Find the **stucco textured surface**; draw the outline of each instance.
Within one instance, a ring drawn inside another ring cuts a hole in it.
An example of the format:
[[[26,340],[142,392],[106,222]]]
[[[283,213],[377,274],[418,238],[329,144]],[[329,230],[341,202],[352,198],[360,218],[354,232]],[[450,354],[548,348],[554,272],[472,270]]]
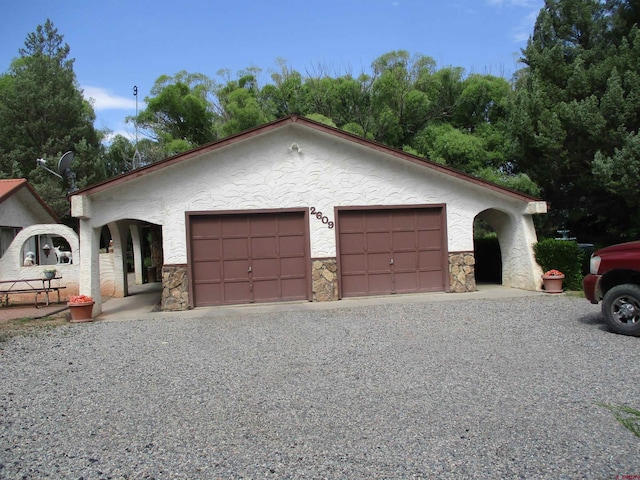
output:
[[[448,251],[473,251],[472,227],[475,216],[485,209],[498,207],[519,216],[527,204],[492,191],[357,145],[331,139],[291,126],[231,147],[210,153],[95,195],[91,203],[99,203],[100,208],[91,208],[92,225],[97,226],[122,218],[140,219],[163,225],[165,263],[186,263],[185,211],[272,209],[302,207],[313,207],[334,221],[334,206],[399,205],[447,204]],[[321,222],[310,220],[311,257],[332,257],[336,255],[334,232]],[[290,149],[293,142],[301,146],[299,152]]]
[[[185,212],[260,210],[275,210],[289,208],[313,208],[335,224],[335,207],[415,205],[445,205],[448,253],[473,251],[473,221],[482,211],[498,211],[508,220],[504,226],[503,263],[511,269],[503,284],[520,288],[535,289],[538,271],[532,253],[535,236],[531,215],[524,214],[532,209],[532,203],[399,158],[381,150],[368,147],[296,124],[289,124],[239,142],[204,153],[139,177],[131,176],[124,182],[82,198],[72,198],[74,216],[86,218],[86,224],[96,229],[111,222],[127,219],[147,221],[162,226],[164,265],[188,263]],[[311,258],[336,258],[336,234],[327,224],[309,215]],[[299,150],[291,149],[292,143],[300,146]]]

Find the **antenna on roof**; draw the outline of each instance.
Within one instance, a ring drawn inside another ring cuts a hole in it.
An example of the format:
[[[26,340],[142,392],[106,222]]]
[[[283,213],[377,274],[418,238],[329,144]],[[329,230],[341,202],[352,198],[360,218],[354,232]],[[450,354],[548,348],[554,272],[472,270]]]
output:
[[[132,169],[136,169],[141,161],[141,156],[138,149],[138,126],[137,122],[138,112],[138,87],[134,85],[133,89],[133,93],[135,97],[136,105],[136,113],[134,125],[135,125],[135,151],[132,160]]]
[[[69,187],[68,194],[78,190],[75,180],[75,173],[70,169],[74,158],[74,154],[71,150],[62,155],[58,163],[58,173],[50,169],[46,165],[46,160],[39,158],[36,160],[37,166],[41,167],[61,179],[67,179],[69,183]]]

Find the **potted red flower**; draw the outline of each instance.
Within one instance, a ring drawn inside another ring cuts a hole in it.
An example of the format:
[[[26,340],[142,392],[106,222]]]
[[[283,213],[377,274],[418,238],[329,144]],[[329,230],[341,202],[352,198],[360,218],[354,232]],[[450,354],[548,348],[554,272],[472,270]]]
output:
[[[92,315],[93,306],[95,302],[90,296],[82,295],[71,296],[67,304],[71,313],[71,322],[89,322],[93,320]]]
[[[550,293],[563,293],[562,284],[565,276],[560,270],[553,269],[546,272],[542,275],[543,283],[545,292]]]

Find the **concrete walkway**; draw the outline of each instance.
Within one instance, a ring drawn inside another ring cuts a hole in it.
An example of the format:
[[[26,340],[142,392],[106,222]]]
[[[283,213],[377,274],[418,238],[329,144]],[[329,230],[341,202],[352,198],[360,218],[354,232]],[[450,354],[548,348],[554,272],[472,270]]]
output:
[[[192,310],[176,312],[164,312],[156,311],[161,299],[161,283],[156,283],[131,286],[129,297],[108,299],[103,304],[103,312],[95,319],[102,321],[116,321],[149,318],[159,318],[175,316],[186,317],[219,317],[234,313],[279,312],[313,310],[328,310],[368,305],[374,305],[402,303],[406,304],[463,300],[525,297],[547,295],[546,293],[509,288],[493,284],[480,284],[476,292],[462,293],[451,293],[439,292],[429,293],[350,298],[332,302],[310,302],[306,301],[233,305],[210,307],[200,307]]]

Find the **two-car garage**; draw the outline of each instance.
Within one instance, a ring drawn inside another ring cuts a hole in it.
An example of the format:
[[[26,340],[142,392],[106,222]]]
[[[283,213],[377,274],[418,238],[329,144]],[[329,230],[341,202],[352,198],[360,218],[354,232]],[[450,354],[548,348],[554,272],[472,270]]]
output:
[[[312,299],[309,217],[307,209],[290,209],[281,211],[214,212],[193,212],[187,214],[188,242],[192,307],[260,302],[307,300]],[[443,206],[395,207],[336,208],[336,227],[335,234],[340,296],[345,297],[438,291],[445,290],[447,286],[446,265],[446,232]]]
[[[513,191],[456,170],[303,117],[290,116],[153,163],[103,183],[76,192],[71,196],[72,214],[79,222],[82,265],[80,292],[100,298],[100,274],[98,264],[100,233],[106,224],[110,228],[116,258],[126,258],[129,234],[132,241],[137,282],[147,255],[138,226],[140,222],[161,227],[160,238],[152,239],[151,264],[162,269],[162,310],[170,311],[186,310],[193,307],[264,302],[303,301],[323,302],[349,297],[427,292],[475,292],[474,219],[483,218],[500,237],[503,285],[535,291],[541,280],[532,247],[536,240],[533,215],[546,212],[546,204],[539,199]],[[115,262],[118,294],[128,295],[126,262]],[[100,313],[101,302],[96,301],[93,315]]]

